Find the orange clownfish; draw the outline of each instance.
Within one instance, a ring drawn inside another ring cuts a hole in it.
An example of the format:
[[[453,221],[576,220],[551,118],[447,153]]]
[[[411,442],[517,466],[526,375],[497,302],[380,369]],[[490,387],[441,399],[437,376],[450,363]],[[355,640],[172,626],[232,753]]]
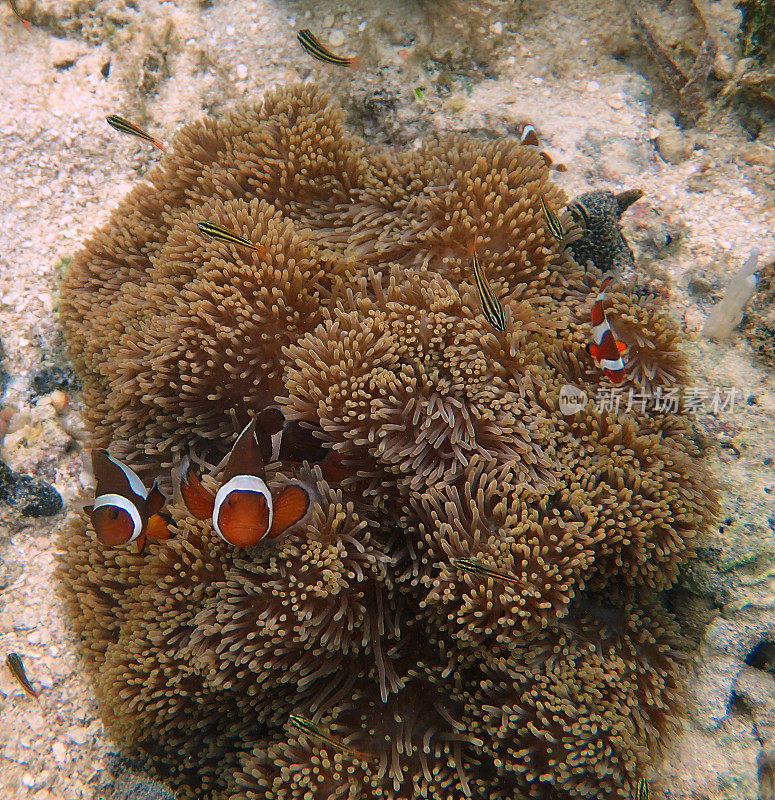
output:
[[[313,434],[313,423],[302,424],[299,420],[286,420],[280,409],[275,406],[270,406],[261,411],[256,418],[257,423],[271,439],[271,450],[270,461],[282,461],[319,463],[324,478],[330,483],[341,482],[348,474],[338,453],[326,448],[321,439]]]
[[[161,512],[166,500],[156,481],[148,491],[138,475],[130,468],[103,449],[92,450],[92,464],[96,481],[95,500],[93,504],[85,507],[100,542],[108,547],[137,541],[137,552],[142,552],[147,535],[162,540],[171,537],[168,526],[169,518]]]
[[[606,297],[605,290],[613,277],[609,275],[602,281],[600,289],[592,309],[591,315],[593,326],[593,342],[587,345],[587,351],[599,364],[608,378],[615,384],[620,384],[625,378],[625,368],[621,354],[627,348],[624,343],[616,339],[606,317],[603,305]]]
[[[214,496],[204,487],[186,459],[181,467],[180,489],[189,512],[198,519],[212,519],[214,529],[221,538],[233,545],[243,547],[255,544],[266,536],[275,537],[304,517],[310,507],[310,496],[306,489],[296,484],[286,485],[274,499],[265,481],[264,467],[273,450],[272,436],[280,431],[282,415],[277,409],[278,429],[259,427],[255,418],[246,426],[235,441],[225,467],[221,486]]]

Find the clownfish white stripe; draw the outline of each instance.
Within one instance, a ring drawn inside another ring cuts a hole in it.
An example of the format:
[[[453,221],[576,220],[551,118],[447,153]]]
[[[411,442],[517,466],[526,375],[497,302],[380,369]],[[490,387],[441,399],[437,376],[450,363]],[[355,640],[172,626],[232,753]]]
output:
[[[600,324],[594,326],[592,331],[593,341],[599,346],[602,342],[603,337],[606,331],[610,330],[610,327],[606,319]]]
[[[222,532],[218,524],[218,519],[221,506],[232,491],[251,491],[263,495],[266,500],[268,511],[267,531],[271,528],[273,517],[273,510],[271,494],[265,482],[259,477],[248,475],[237,475],[221,486],[215,497],[212,516],[213,525],[216,532],[225,541],[229,541]]]
[[[148,497],[148,491],[139,477],[133,470],[106,452],[107,458],[113,463],[121,469],[128,481],[132,491],[144,499]]]
[[[271,462],[280,461],[280,451],[283,435],[283,431],[282,429],[271,436],[271,441],[272,449],[270,459]]]
[[[133,503],[128,499],[120,495],[111,493],[107,493],[99,496],[94,500],[92,513],[101,507],[108,506],[115,506],[127,512],[132,520],[133,524],[133,533],[128,542],[134,541],[139,538],[143,527],[139,511]]]
[[[600,359],[599,363],[602,369],[608,369],[613,371],[622,370],[624,369],[623,359],[620,357],[614,360],[604,358]]]

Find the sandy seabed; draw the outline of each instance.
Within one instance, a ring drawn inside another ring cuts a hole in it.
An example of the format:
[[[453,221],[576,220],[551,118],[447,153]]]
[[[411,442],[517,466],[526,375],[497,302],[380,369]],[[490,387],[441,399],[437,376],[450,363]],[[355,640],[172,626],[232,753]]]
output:
[[[555,177],[570,197],[590,189],[643,188],[646,196],[623,218],[640,277],[664,283],[666,301],[686,332],[696,387],[740,390],[732,408],[697,419],[714,443],[709,457],[724,485],[722,514],[685,570],[671,601],[698,648],[684,730],[655,774],[654,795],[685,800],[770,800],[766,763],[775,763],[775,682],[772,677],[775,630],[775,401],[772,371],[739,332],[722,344],[698,335],[710,306],[754,246],[771,262],[775,251],[775,126],[771,115],[759,114],[757,138],[751,135],[753,110],[737,104],[687,130],[678,129],[669,113],[674,107],[646,53],[632,35],[624,2],[449,3],[446,9],[424,2],[192,2],[47,2],[18,3],[33,28],[28,33],[6,5],[0,7],[0,182],[3,198],[0,207],[0,331],[9,381],[2,403],[7,425],[0,458],[16,471],[41,477],[54,485],[65,501],[64,510],[49,518],[23,517],[18,506],[0,505],[0,652],[21,652],[41,700],[29,699],[4,668],[0,674],[0,797],[43,800],[163,795],[117,757],[119,746],[105,736],[93,694],[80,669],[52,579],[54,534],[64,526],[69,506],[90,484],[84,467],[77,387],[65,384],[66,406],[43,379],[49,367],[66,367],[56,323],[58,270],[159,156],[153,149],[108,129],[104,116],[117,112],[168,138],[180,124],[242,101],[259,101],[267,88],[290,80],[315,79],[343,103],[355,128],[374,140],[411,148],[420,137],[444,130],[472,130],[486,137],[519,133],[527,120],[535,124],[549,153],[569,168]],[[296,44],[295,31],[309,26],[325,40],[363,54],[360,71],[338,71],[311,61]],[[692,40],[695,21],[690,4],[639,3],[669,44]],[[719,0],[708,7],[709,23],[719,42],[719,65],[734,68],[739,14],[731,0]]]

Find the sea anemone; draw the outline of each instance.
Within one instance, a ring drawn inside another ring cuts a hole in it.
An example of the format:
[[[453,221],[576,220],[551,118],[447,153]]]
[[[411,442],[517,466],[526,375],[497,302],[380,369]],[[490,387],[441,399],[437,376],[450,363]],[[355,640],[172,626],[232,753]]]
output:
[[[183,128],[167,155],[75,257],[62,284],[61,316],[71,356],[81,378],[91,438],[151,479],[189,454],[216,464],[252,415],[272,404],[313,431],[344,467],[339,483],[311,463],[274,463],[266,475],[271,486],[293,478],[309,487],[314,503],[309,515],[280,538],[246,548],[232,548],[179,502],[169,501],[173,536],[140,552],[100,546],[83,514],[59,538],[62,591],[109,730],[186,798],[321,798],[626,798],[657,756],[661,742],[676,726],[682,656],[671,621],[655,604],[655,593],[669,586],[716,507],[716,494],[686,422],[668,410],[585,407],[563,414],[559,392],[569,382],[593,394],[608,380],[585,350],[601,272],[593,262],[582,264],[549,232],[541,202],[560,210],[567,202],[536,150],[506,139],[483,143],[458,133],[401,154],[375,150],[346,131],[342,115],[317,88],[296,86],[268,94],[263,103]],[[686,380],[677,327],[660,308],[619,291],[612,295],[610,319],[628,347],[625,390],[652,393]],[[507,329],[495,332],[483,316],[471,269],[471,246],[504,310]],[[196,222],[217,222],[265,247],[265,254],[202,238]]]

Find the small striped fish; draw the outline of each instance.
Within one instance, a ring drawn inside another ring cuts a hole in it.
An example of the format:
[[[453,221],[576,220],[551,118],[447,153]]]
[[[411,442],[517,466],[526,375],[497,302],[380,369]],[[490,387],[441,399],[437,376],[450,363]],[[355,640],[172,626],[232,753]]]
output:
[[[111,115],[105,118],[109,125],[114,129],[122,133],[130,135],[152,144],[165,153],[167,149],[160,142],[145,131],[135,125],[122,117],[117,115]]]
[[[311,31],[307,29],[303,29],[297,33],[297,38],[303,49],[314,58],[325,63],[348,67],[356,67],[358,62],[358,56],[346,57],[336,55],[318,40]]]
[[[542,209],[547,222],[547,226],[550,232],[557,242],[562,242],[565,238],[565,231],[558,217],[549,207],[545,200],[543,195],[540,195],[540,200]]]
[[[27,694],[32,697],[37,699],[39,695],[30,682],[27,676],[20,656],[16,653],[9,653],[6,658],[6,663],[11,673],[19,683]]]
[[[492,290],[481,268],[475,248],[475,240],[469,247],[469,251],[472,257],[475,281],[480,297],[483,313],[485,317],[495,331],[504,332],[506,325],[505,315],[500,302]]]
[[[650,800],[650,786],[648,781],[644,778],[640,778],[636,785],[634,800]]]
[[[461,570],[469,573],[492,578],[503,583],[514,585],[520,585],[519,581],[513,577],[485,565],[473,559],[463,558],[453,558],[452,562],[454,566]]]
[[[225,243],[247,247],[253,250],[260,255],[265,255],[267,251],[264,247],[236,234],[232,231],[216,223],[206,221],[197,223],[197,227],[201,233],[209,237]]]
[[[22,17],[17,5],[16,0],[9,0],[10,6],[13,13],[17,18],[23,25],[28,32],[31,31],[30,23]]]
[[[368,761],[376,758],[376,755],[361,752],[353,749],[345,745],[325,732],[310,720],[300,715],[292,714],[288,716],[290,724],[305,734],[319,740],[335,749],[359,759]]]

